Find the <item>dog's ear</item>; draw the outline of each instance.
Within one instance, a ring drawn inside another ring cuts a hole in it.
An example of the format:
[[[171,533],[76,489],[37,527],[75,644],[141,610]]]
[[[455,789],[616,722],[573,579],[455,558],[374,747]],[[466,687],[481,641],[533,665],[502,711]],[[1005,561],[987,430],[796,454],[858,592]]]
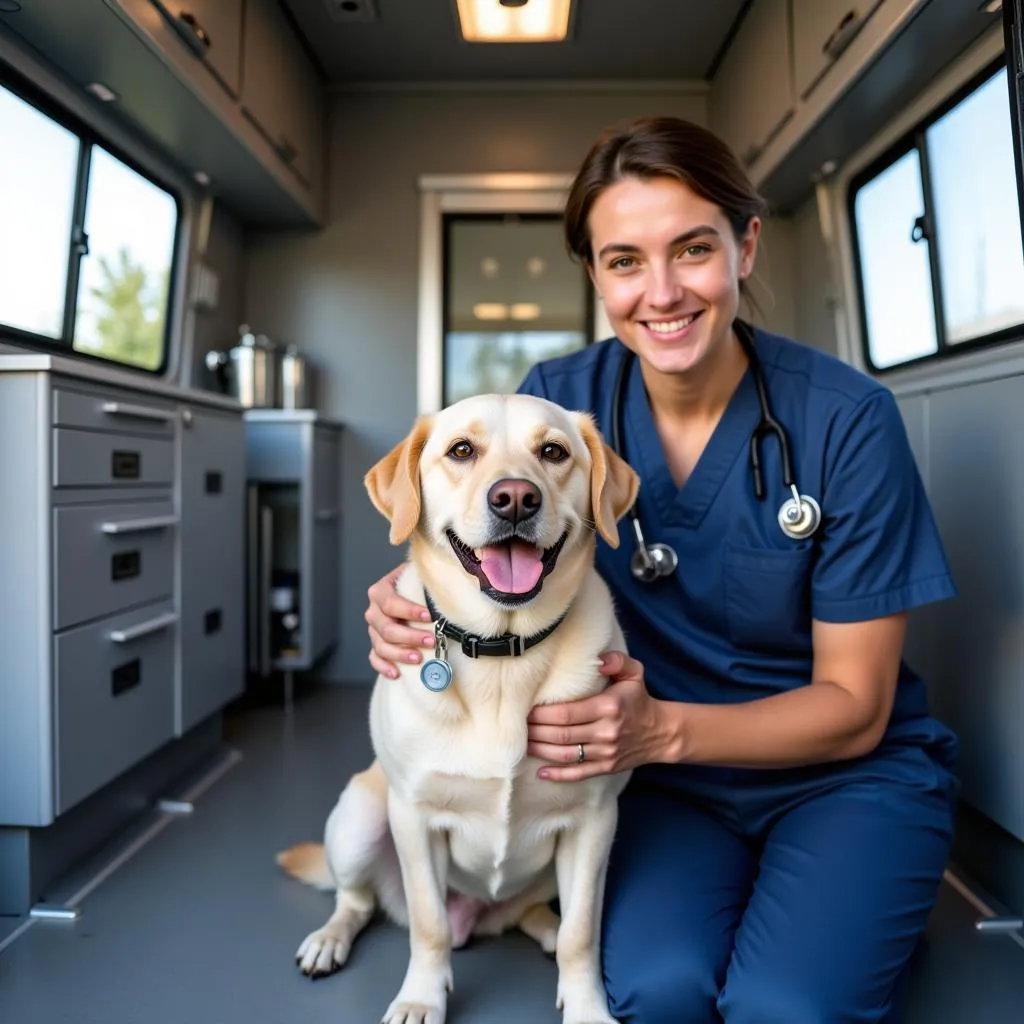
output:
[[[578,421],[581,434],[591,456],[591,503],[597,529],[611,547],[617,548],[619,543],[617,522],[634,503],[640,484],[639,476],[604,440],[591,417],[580,412]]]
[[[402,544],[411,536],[420,518],[421,501],[420,492],[420,458],[430,432],[432,419],[425,416],[417,419],[410,433],[368,471],[364,478],[364,483],[374,507],[391,522],[389,540],[394,545]]]

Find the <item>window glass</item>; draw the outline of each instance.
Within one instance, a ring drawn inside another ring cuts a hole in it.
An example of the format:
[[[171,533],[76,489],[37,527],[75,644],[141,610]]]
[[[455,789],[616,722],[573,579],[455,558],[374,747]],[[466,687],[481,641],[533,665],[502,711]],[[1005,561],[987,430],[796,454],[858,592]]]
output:
[[[177,210],[173,197],[97,145],[92,150],[86,206],[85,228],[89,253],[82,259],[75,324],[74,348],[153,371],[162,363]]]
[[[574,351],[586,345],[590,288],[583,267],[571,260],[564,246],[560,217],[545,215],[451,215],[446,222],[445,265],[444,404],[478,393],[514,393],[531,367],[540,360]]]
[[[55,340],[62,338],[71,233],[80,142],[76,136],[4,88],[0,87],[0,272],[0,324]],[[19,140],[15,146],[3,140]]]
[[[1024,254],[1006,69],[999,65],[956,103],[919,124],[896,150],[899,155],[879,168],[868,169],[851,188],[853,229],[856,237],[866,352],[873,367],[883,369],[924,357],[947,354],[968,342],[988,343],[1010,337],[1010,331],[1024,324]]]
[[[915,241],[915,224],[924,212],[919,156],[916,150],[911,150],[861,188],[856,194],[855,211],[868,342],[872,365],[882,368],[937,351],[936,329],[927,240]]]
[[[927,130],[926,139],[934,199],[946,340],[952,344],[990,334],[1024,321],[1024,267],[1006,73],[1003,69]]]

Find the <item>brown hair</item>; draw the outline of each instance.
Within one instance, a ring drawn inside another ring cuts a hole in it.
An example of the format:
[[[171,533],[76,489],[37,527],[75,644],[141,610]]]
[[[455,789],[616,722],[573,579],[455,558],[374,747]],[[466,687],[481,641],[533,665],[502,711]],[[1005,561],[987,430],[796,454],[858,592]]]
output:
[[[644,180],[660,177],[675,178],[703,198],[719,206],[730,221],[737,240],[742,239],[753,216],[765,217],[767,204],[754,187],[729,147],[710,131],[694,123],[674,117],[643,117],[606,129],[592,146],[573,182],[564,212],[564,230],[568,248],[585,263],[593,262],[588,219],[592,206],[603,191],[625,177],[634,177]]]

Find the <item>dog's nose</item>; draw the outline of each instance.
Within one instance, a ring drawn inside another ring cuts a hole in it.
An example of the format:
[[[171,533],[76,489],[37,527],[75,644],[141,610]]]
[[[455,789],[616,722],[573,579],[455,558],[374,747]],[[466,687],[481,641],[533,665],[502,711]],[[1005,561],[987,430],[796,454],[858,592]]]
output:
[[[497,481],[488,491],[488,501],[491,508],[497,516],[515,525],[534,516],[541,509],[542,497],[539,488],[528,480],[508,478]]]

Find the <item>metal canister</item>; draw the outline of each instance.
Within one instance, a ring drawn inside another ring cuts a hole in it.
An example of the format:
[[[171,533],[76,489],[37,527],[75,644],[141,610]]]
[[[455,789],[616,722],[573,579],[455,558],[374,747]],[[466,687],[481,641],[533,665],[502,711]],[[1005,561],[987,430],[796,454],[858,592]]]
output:
[[[281,406],[286,409],[307,409],[312,407],[312,390],[311,369],[306,359],[295,345],[288,344],[281,359]]]
[[[239,344],[228,351],[211,351],[206,354],[206,366],[216,374],[223,389],[238,400],[245,408],[278,407],[278,354],[274,345],[266,336],[254,334],[246,323],[239,328],[241,338]]]

